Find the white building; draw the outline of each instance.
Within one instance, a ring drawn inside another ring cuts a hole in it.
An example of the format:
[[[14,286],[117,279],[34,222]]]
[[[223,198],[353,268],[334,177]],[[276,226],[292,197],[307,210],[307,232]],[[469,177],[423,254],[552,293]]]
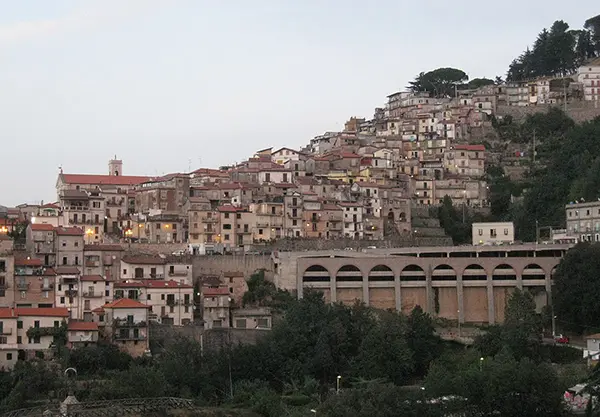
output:
[[[567,235],[575,238],[579,241],[600,241],[600,201],[593,202],[569,203],[565,208],[567,231]]]
[[[578,72],[578,81],[582,83],[584,88],[584,99],[587,101],[600,101],[600,58],[596,58],[596,59],[581,67]]]
[[[482,223],[472,223],[472,245],[489,245],[510,244],[514,243],[514,224],[511,222],[486,222]]]
[[[363,229],[363,207],[361,203],[343,202],[338,205],[343,209],[343,233],[345,237],[360,239],[364,238]]]

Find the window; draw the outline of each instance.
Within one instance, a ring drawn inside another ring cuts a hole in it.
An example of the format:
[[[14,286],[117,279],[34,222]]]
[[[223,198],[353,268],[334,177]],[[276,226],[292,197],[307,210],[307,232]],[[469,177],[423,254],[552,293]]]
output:
[[[60,297],[60,304],[64,304],[65,302],[65,297],[63,296],[64,297]]]
[[[229,213],[224,213],[224,217],[225,219],[229,219]]]
[[[509,229],[505,228],[504,231],[504,235],[507,236],[508,236],[509,232]]]
[[[62,263],[63,265],[67,265],[67,257],[63,257],[62,259]]]
[[[79,246],[79,242],[77,240],[75,243],[74,241],[74,246],[77,247]]]
[[[263,233],[263,229],[259,229],[258,231],[259,235],[262,235]]]
[[[79,265],[79,260],[78,256],[75,256],[75,265]]]
[[[490,229],[490,237],[494,238],[497,237],[497,234],[495,229]]]
[[[151,294],[147,294],[147,300],[151,300]]]
[[[12,353],[7,353],[6,355],[6,359],[9,361],[11,361],[13,356],[12,357]]]
[[[230,224],[223,224],[223,229],[226,230],[230,230],[232,229],[232,225]]]
[[[40,327],[40,323],[37,319],[35,322],[34,320],[34,328],[38,328]]]
[[[229,234],[225,234],[224,237],[225,240],[229,240],[230,236],[229,238]]]
[[[60,322],[58,321],[54,321],[54,322],[53,324],[55,328],[58,328],[60,324]]]
[[[246,328],[246,319],[237,319],[236,322],[236,328]]]
[[[66,247],[67,245],[66,246],[66,241],[62,241],[61,244],[62,247]]]
[[[241,219],[241,213],[237,213],[236,216],[237,219]]]
[[[21,321],[17,321],[17,329],[23,329],[23,322]]]
[[[17,344],[21,344],[22,342],[22,336],[17,336]]]
[[[261,319],[257,319],[257,327],[260,328],[269,328],[269,320],[265,318]]]

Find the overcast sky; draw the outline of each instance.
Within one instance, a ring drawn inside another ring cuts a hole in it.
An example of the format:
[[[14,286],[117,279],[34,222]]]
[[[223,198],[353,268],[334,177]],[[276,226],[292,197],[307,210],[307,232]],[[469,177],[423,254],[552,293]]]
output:
[[[403,88],[417,73],[448,65],[465,70],[471,78],[504,75],[511,60],[530,44],[540,30],[560,18],[579,29],[587,18],[599,13],[597,0],[578,0],[568,7],[556,0],[506,0],[492,6],[478,0],[421,0],[251,0],[0,0],[0,137],[3,145],[0,167],[1,205],[55,200],[55,182],[59,165],[68,173],[107,173],[107,160],[115,154],[124,161],[124,174],[153,175],[227,164],[247,158],[256,150],[271,146],[299,147],[326,130],[339,130],[350,116],[372,117],[374,107],[384,105],[386,95]]]

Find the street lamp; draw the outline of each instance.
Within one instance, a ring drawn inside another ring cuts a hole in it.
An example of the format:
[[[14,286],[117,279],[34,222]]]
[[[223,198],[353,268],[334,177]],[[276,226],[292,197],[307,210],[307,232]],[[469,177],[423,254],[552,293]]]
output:
[[[484,358],[482,357],[480,357],[480,371],[482,371]]]
[[[85,233],[87,235],[88,239],[88,243],[91,243],[91,237],[94,233],[94,230],[90,228],[88,228]]]
[[[131,246],[131,238],[133,234],[133,231],[131,229],[127,229],[125,232],[125,236],[128,238],[129,246],[130,248]]]
[[[310,412],[315,414],[316,416],[317,412],[315,409],[314,409],[311,409]]]
[[[336,394],[339,394],[340,389],[341,375],[338,375],[336,379]]]
[[[0,233],[5,234],[9,233],[8,232],[8,228],[6,226],[2,226],[1,228],[0,226]]]
[[[457,310],[458,316],[458,328],[459,338],[463,337],[462,336],[461,329],[461,323],[460,310]]]

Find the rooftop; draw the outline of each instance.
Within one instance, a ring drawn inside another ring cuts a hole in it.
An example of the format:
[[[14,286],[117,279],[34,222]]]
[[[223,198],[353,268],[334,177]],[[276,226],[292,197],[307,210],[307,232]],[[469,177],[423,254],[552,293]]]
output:
[[[161,257],[157,255],[126,255],[122,257],[122,261],[131,264],[159,265],[163,265],[166,264],[166,259]]]
[[[15,309],[17,316],[29,316],[52,317],[69,317],[69,312],[67,308],[57,307],[52,308],[17,308]]]
[[[151,180],[152,177],[142,176],[123,176],[103,175],[81,174],[61,174],[63,181],[67,184],[96,185],[136,185]]]
[[[71,321],[70,322],[69,320],[68,326],[68,330],[71,331],[98,331],[98,323],[94,322]]]
[[[110,303],[105,304],[102,308],[106,309],[107,308],[113,308],[111,309],[120,308],[150,308],[150,306],[146,305],[134,300],[127,298],[122,298],[117,300]]]

